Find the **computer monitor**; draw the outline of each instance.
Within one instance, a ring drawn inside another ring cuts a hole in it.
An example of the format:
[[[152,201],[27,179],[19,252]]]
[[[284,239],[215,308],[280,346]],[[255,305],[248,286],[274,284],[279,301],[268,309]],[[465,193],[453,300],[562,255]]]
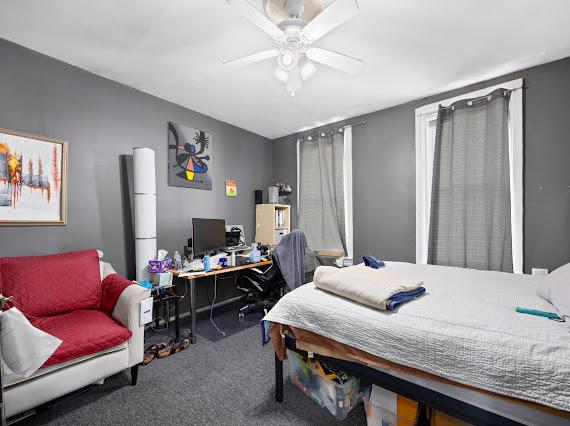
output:
[[[225,221],[226,220],[220,219],[192,218],[193,234],[193,252],[194,256],[222,248],[226,246]]]

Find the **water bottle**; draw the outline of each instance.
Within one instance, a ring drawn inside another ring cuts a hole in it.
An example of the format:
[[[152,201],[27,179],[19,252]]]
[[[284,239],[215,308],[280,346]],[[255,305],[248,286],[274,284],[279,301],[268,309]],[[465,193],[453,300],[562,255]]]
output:
[[[173,257],[174,259],[175,269],[178,270],[182,269],[182,262],[181,257],[178,251],[175,251]]]
[[[261,258],[260,252],[258,248],[257,244],[253,244],[250,256],[250,259],[249,259],[251,263],[256,263],[260,262],[260,256]]]
[[[205,255],[203,261],[204,267],[204,271],[210,271],[211,267],[210,261],[210,257],[209,255]]]

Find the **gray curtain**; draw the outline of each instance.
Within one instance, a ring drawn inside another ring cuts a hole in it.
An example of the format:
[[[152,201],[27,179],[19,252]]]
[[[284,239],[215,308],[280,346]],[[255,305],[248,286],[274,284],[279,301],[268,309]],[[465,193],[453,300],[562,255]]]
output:
[[[511,210],[510,203],[508,119],[509,90],[497,89],[486,97],[459,101],[448,107],[440,107],[437,122],[434,158],[430,226],[428,249],[428,263],[469,268],[512,272]]]
[[[330,251],[346,253],[345,244],[344,194],[343,185],[343,154],[344,140],[342,134],[336,133],[300,142],[299,149],[299,226],[305,233],[309,248],[316,251]]]

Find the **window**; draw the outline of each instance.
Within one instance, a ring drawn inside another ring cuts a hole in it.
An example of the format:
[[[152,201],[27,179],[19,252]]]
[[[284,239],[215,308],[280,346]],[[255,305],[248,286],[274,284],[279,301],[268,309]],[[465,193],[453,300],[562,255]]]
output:
[[[514,273],[522,273],[523,267],[523,174],[523,140],[522,91],[523,79],[513,81],[490,87],[416,109],[416,262],[426,264],[428,257],[428,241],[429,237],[434,148],[437,116],[439,105],[447,106],[459,100],[484,96],[498,88],[514,89],[510,97],[508,117],[509,143],[509,160],[511,221],[513,269]]]
[[[331,255],[343,256],[344,264],[351,264],[353,252],[352,238],[352,127],[345,127],[342,132],[330,132],[302,140],[297,141],[297,174],[299,227],[305,232],[309,247],[313,250]]]

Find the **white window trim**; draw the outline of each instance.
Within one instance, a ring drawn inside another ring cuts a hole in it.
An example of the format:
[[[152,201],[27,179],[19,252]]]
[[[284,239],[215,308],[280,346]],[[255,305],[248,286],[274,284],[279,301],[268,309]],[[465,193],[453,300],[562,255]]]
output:
[[[523,96],[522,89],[524,80],[521,78],[475,91],[420,107],[415,110],[416,177],[416,263],[427,264],[427,258],[431,201],[431,193],[432,177],[428,170],[428,164],[433,164],[433,146],[429,146],[426,137],[427,128],[430,121],[437,119],[439,105],[447,106],[459,100],[487,95],[490,92],[498,88],[515,89],[512,93],[509,105],[509,151],[511,198],[511,219],[512,237],[513,271],[517,273],[523,273]]]
[[[351,266],[353,262],[353,179],[353,172],[352,167],[353,163],[352,156],[352,126],[344,126],[344,144],[343,167],[344,204],[345,222],[345,238],[347,255],[343,261],[345,266]]]

